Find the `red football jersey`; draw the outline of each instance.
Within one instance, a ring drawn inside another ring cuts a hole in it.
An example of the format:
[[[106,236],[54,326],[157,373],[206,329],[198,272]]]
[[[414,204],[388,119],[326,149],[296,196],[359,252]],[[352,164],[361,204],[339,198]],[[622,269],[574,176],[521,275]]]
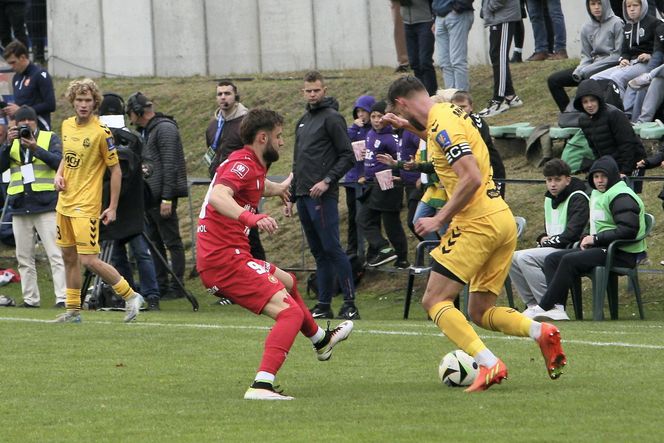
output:
[[[231,188],[234,193],[233,197],[237,204],[252,212],[256,213],[264,188],[264,183],[267,170],[260,162],[255,153],[247,146],[230,154],[226,161],[219,166],[208,190],[200,212],[197,233],[197,268],[199,272],[222,264],[233,254],[235,249],[248,252],[250,249],[248,240],[249,228],[239,221],[219,214],[208,202],[209,196],[214,186],[220,184]]]

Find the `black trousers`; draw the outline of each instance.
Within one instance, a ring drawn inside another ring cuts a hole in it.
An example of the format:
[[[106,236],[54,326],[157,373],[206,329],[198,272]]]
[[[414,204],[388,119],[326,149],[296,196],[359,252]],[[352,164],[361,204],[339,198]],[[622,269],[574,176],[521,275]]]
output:
[[[511,42],[517,22],[510,22],[489,26],[490,59],[493,70],[493,99],[501,101],[507,96],[511,96],[515,94],[512,82],[511,73],[509,67],[509,54]]]
[[[381,211],[369,208],[368,205],[363,205],[361,211],[361,226],[364,232],[365,237],[369,245],[370,250],[378,252],[391,244],[395,250],[399,261],[407,261],[408,249],[407,239],[401,221],[399,212],[393,211]],[[382,236],[381,229],[381,222],[384,227],[389,242]]]
[[[564,112],[570,102],[570,99],[564,88],[567,87],[574,87],[578,86],[579,82],[573,78],[572,74],[573,74],[575,67],[555,72],[549,76],[547,81],[549,90],[561,113]]]
[[[583,274],[590,272],[594,267],[604,265],[606,261],[607,249],[599,248],[591,248],[586,250],[576,249],[566,249],[551,253],[544,261],[544,272],[548,288],[539,305],[544,310],[552,309],[555,304],[565,305],[569,291],[577,279]],[[635,267],[637,254],[618,251],[614,259],[614,265],[622,267]]]
[[[416,185],[404,185],[407,204],[407,225],[410,231],[421,241],[423,240],[420,236],[416,234],[414,226],[414,222],[413,218],[419,202],[423,194],[422,190],[417,188]]]
[[[166,218],[161,217],[159,206],[150,208],[146,211],[147,217],[147,234],[155,245],[156,249],[166,259],[170,258],[171,267],[175,275],[184,283],[185,261],[185,257],[184,248],[179,229],[179,220],[177,214],[177,199],[172,199],[172,212],[170,217]],[[169,283],[169,273],[166,267],[162,264],[160,260],[155,260],[155,269],[160,292],[162,296],[171,291],[179,291],[179,287],[173,283]]]
[[[348,211],[348,221],[347,240],[346,255],[356,255],[360,258],[358,239],[358,226],[356,221],[358,216],[357,206],[357,190],[355,186],[344,186],[346,199],[346,203]]]
[[[19,41],[29,48],[28,38],[26,32],[26,24],[25,20],[26,16],[26,7],[25,3],[10,3],[0,2],[0,41],[5,48],[12,40],[12,30],[15,39]]]

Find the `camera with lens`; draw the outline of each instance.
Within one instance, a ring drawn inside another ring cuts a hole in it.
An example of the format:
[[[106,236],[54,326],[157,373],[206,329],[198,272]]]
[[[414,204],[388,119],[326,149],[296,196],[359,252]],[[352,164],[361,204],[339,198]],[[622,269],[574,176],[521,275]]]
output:
[[[19,132],[19,137],[22,138],[32,138],[32,132],[29,126],[25,125],[21,125],[18,130]]]

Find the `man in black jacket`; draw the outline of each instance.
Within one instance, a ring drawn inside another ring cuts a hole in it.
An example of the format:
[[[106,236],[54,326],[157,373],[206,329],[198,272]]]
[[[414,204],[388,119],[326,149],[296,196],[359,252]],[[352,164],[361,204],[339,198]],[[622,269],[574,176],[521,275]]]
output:
[[[604,101],[604,95],[599,83],[591,79],[582,81],[579,85],[574,102],[575,109],[584,113],[579,119],[579,124],[594,154],[596,159],[606,155],[613,157],[618,166],[621,177],[630,176],[636,168],[636,163],[646,157],[646,152],[640,140],[634,132],[629,120],[622,111]]]
[[[559,159],[553,159],[545,164],[543,170],[547,188],[544,205],[545,219],[545,233],[541,234],[537,241],[537,247],[515,251],[510,272],[510,277],[527,308],[522,314],[530,319],[544,312],[537,304],[544,296],[547,286],[543,268],[546,257],[553,253],[566,248],[581,238],[589,218],[589,198],[585,192],[586,186],[582,180],[571,176],[570,165]],[[553,320],[569,320],[563,306],[556,305],[550,312],[549,318]]]
[[[326,89],[322,75],[313,70],[304,76],[304,96],[307,101],[306,112],[296,124],[293,163],[294,178],[291,184],[291,201],[296,202],[301,224],[307,237],[310,249],[315,259],[317,268],[318,303],[311,311],[314,318],[333,318],[331,307],[333,280],[338,277],[339,285],[344,295],[344,302],[337,317],[354,320],[359,319],[359,313],[354,303],[355,291],[351,265],[341,245],[339,230],[338,201],[338,182],[353,165],[355,161],[344,118],[338,113],[338,103],[334,98],[325,96]],[[286,205],[286,216],[291,214],[291,204]]]
[[[590,272],[593,267],[605,265],[608,245],[616,239],[635,239],[645,233],[645,213],[643,201],[620,179],[618,166],[612,157],[604,156],[593,163],[588,178],[590,185],[593,189],[590,199],[590,234],[583,237],[580,243],[580,248],[566,249],[551,254],[545,259],[544,270],[548,287],[538,306],[545,312],[537,314],[534,319],[546,319],[556,303],[564,306],[569,290],[580,275]],[[614,258],[614,264],[621,267],[634,268],[637,262],[637,256],[647,250],[645,239],[640,241],[619,246]]]
[[[148,222],[148,235],[164,258],[168,249],[173,272],[178,279],[183,282],[185,266],[184,246],[180,234],[177,207],[178,198],[187,196],[186,164],[178,127],[173,118],[154,111],[152,102],[142,93],[138,92],[129,97],[126,107],[131,123],[142,129],[142,135],[145,141],[145,147],[143,153],[143,171],[152,199],[146,211]],[[175,282],[169,283],[167,268],[158,260],[155,264],[161,297],[184,297],[179,287]]]

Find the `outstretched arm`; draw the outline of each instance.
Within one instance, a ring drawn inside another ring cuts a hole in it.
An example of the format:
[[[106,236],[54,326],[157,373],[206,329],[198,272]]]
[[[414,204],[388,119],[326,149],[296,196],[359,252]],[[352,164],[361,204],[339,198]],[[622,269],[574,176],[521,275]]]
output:
[[[271,233],[275,232],[278,228],[277,222],[271,217],[266,214],[255,214],[241,207],[233,198],[234,194],[233,190],[229,187],[221,184],[217,184],[213,188],[208,200],[208,203],[220,214],[232,219],[239,221],[249,228],[257,227],[261,230]]]

